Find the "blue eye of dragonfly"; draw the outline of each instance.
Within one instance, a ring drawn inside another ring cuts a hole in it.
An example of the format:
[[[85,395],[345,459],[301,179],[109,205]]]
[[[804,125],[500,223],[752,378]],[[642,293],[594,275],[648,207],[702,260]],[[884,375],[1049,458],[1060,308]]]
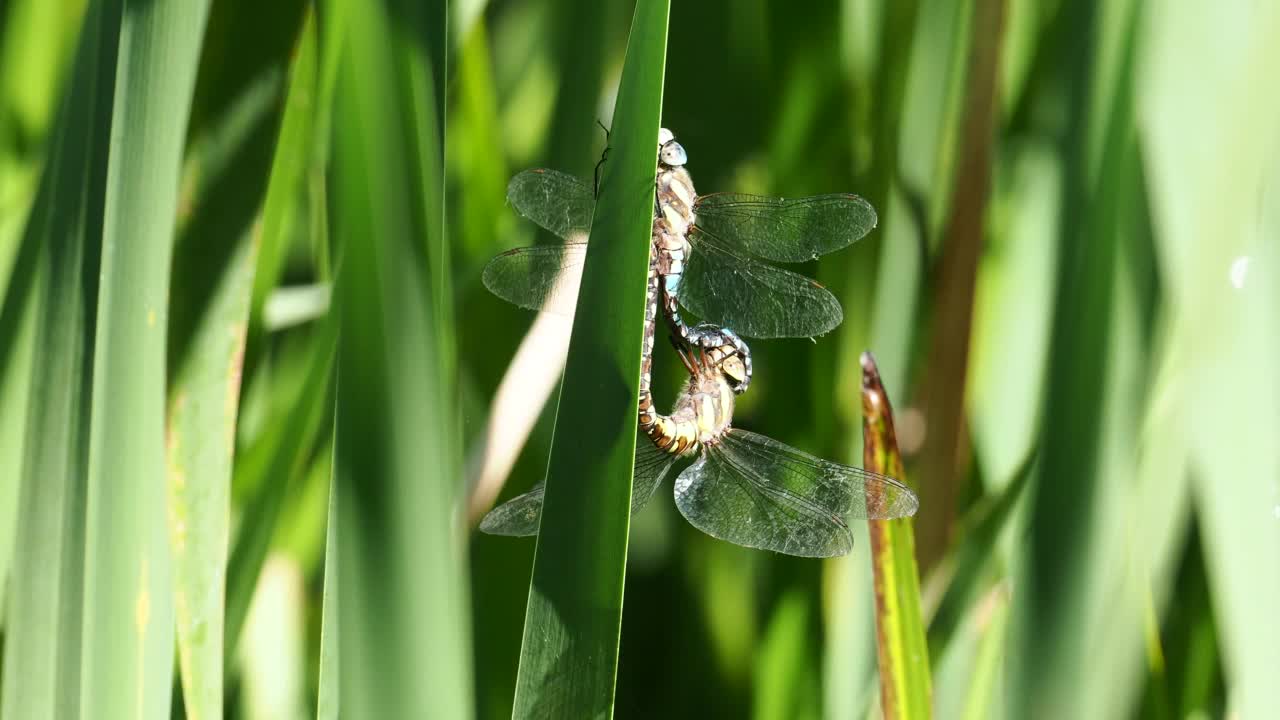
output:
[[[671,140],[663,145],[660,152],[660,159],[663,164],[670,167],[681,167],[687,163],[687,154],[683,147],[676,140]]]

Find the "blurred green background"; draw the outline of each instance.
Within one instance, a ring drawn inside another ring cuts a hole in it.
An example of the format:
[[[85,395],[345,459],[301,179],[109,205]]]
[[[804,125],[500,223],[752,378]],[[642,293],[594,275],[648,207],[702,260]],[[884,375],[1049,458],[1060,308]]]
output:
[[[711,0],[672,3],[663,122],[683,142],[697,189],[789,196],[852,191],[871,199],[881,226],[857,246],[802,267],[842,298],[845,323],[822,339],[754,342],[755,378],[734,423],[833,460],[861,464],[858,353],[874,351],[895,407],[909,482],[921,496],[916,535],[937,717],[1275,717],[1280,711],[1280,135],[1280,5],[1254,2],[961,0],[787,2]],[[330,265],[326,175],[333,82],[309,2],[212,1],[204,30],[178,197],[169,347],[171,377],[200,326],[182,308],[215,308],[212,286],[250,234],[270,230],[257,248],[235,442],[228,597],[227,715],[250,718],[311,716],[316,710],[328,492],[333,450],[332,329],[325,321]],[[615,712],[618,717],[858,718],[878,715],[872,593],[865,526],[850,557],[817,562],[756,552],[713,540],[684,523],[665,492],[632,522]],[[631,19],[632,3],[459,0],[449,5],[443,96],[447,268],[443,309],[454,321],[463,474],[479,467],[493,396],[534,317],[491,296],[479,281],[484,262],[504,249],[544,241],[505,204],[506,180],[521,169],[546,166],[589,178],[602,152]],[[0,578],[10,595],[24,585],[18,499],[36,330],[23,302],[34,266],[22,244],[85,13],[85,0],[0,0],[0,343]],[[476,718],[510,716],[534,543],[471,533],[469,548],[471,667]],[[497,500],[521,493],[545,475],[555,402],[543,408]],[[682,370],[659,342],[657,397],[673,397]],[[442,662],[467,662],[466,652],[444,644]],[[12,650],[15,602],[0,630]],[[7,658],[5,693],[22,680]]]

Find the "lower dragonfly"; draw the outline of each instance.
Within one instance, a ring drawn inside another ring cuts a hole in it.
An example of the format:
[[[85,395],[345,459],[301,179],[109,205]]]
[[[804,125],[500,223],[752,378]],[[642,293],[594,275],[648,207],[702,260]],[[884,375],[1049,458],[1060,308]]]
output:
[[[736,391],[745,371],[741,355],[731,344],[710,348],[692,348],[676,344],[689,376],[670,416],[654,412],[649,375],[656,314],[657,274],[651,272],[640,390],[639,428],[652,442],[637,438],[631,513],[638,511],[648,502],[678,457],[696,456],[696,460],[674,481],[677,507],[691,524],[711,536],[744,546],[804,557],[828,557],[848,554],[854,541],[847,522],[851,519],[888,519],[914,515],[919,503],[913,491],[890,477],[818,458],[762,435],[731,427]],[[543,497],[542,484],[493,510],[480,523],[481,531],[501,535],[531,535],[537,533]]]
[[[660,131],[654,221],[665,220],[670,234],[664,243],[654,233],[654,252],[660,259],[667,316],[677,335],[704,346],[720,344],[728,338],[719,328],[731,328],[742,336],[760,338],[813,337],[833,330],[844,319],[839,301],[815,280],[768,264],[804,262],[843,248],[866,235],[877,223],[876,211],[864,200],[853,194],[831,194],[793,200],[733,193],[697,195],[686,167],[687,153],[668,130]],[[492,259],[483,271],[483,282],[494,294],[524,308],[570,314],[573,310],[573,295],[556,292],[562,272],[582,264],[595,206],[592,184],[550,169],[534,169],[517,174],[508,185],[508,200],[518,213],[566,241],[562,244],[515,248]],[[708,323],[692,329],[678,316],[677,303]]]

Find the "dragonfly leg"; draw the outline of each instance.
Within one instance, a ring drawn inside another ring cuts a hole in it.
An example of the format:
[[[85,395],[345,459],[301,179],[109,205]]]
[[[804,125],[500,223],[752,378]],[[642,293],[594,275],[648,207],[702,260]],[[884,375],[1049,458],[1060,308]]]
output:
[[[597,125],[604,131],[606,138],[606,145],[594,170],[593,194],[598,200],[599,194],[602,167],[606,161],[611,148],[609,144],[611,134],[609,129],[597,118]]]
[[[667,335],[670,341],[681,360],[682,364],[691,375],[698,374],[694,360],[691,355],[692,348],[681,340],[671,335]]]
[[[701,323],[696,326],[689,326],[679,314],[678,299],[681,273],[670,272],[664,276],[662,297],[664,314],[671,330],[671,340],[679,347],[680,343],[693,347],[708,349],[729,345],[741,356],[745,372],[743,381],[734,389],[739,395],[746,390],[750,383],[752,366],[750,349],[734,331],[708,323]]]

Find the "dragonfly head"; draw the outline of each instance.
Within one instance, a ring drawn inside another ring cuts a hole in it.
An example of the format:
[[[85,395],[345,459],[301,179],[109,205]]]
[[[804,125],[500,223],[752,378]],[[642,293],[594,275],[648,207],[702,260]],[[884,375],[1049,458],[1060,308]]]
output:
[[[728,378],[735,387],[742,385],[746,377],[746,373],[745,366],[740,356],[736,353],[726,358],[721,362],[720,367],[721,372]]]
[[[681,167],[687,163],[687,154],[683,147],[676,141],[672,132],[665,128],[661,128],[658,139],[659,147],[659,160],[662,165],[670,167]]]
[[[747,375],[745,363],[739,352],[731,345],[727,344],[704,350],[702,358],[702,365],[705,372],[721,374],[735,390],[745,382]]]

